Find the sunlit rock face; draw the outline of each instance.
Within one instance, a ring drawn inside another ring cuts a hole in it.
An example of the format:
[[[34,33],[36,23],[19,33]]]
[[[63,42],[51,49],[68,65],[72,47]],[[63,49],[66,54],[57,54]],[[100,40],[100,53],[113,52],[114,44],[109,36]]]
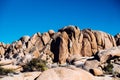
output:
[[[63,64],[67,62],[65,61],[70,61],[76,58],[76,56],[79,57],[87,56],[89,57],[95,55],[98,51],[111,48],[112,47],[116,46],[116,42],[118,46],[119,44],[120,39],[120,35],[119,34],[115,36],[115,40],[113,36],[107,33],[101,31],[97,31],[89,29],[80,30],[77,26],[69,25],[70,26],[66,26],[63,28],[58,30],[58,32],[54,32],[53,30],[48,30],[50,31],[40,34],[42,33],[35,33],[32,37],[28,36],[24,36],[22,37],[17,41],[16,41],[9,45],[1,43],[0,44],[0,54],[1,58],[11,59],[15,59],[16,60],[15,64],[19,64],[27,62],[26,56],[31,55],[31,59],[34,58],[39,58],[37,57],[43,58],[44,56],[44,60],[52,60],[49,62],[58,62],[61,64]],[[46,59],[45,57],[46,55]],[[74,58],[73,57],[74,55]]]
[[[39,59],[45,61],[45,63],[49,70],[45,71],[41,75],[36,73],[38,75],[33,79],[42,80],[47,80],[45,79],[52,80],[62,80],[66,79],[73,80],[93,80],[94,75],[95,76],[99,76],[104,75],[104,72],[110,72],[106,70],[108,69],[107,68],[111,70],[114,74],[114,71],[119,77],[120,71],[119,72],[120,64],[120,34],[115,35],[114,37],[111,35],[107,33],[100,31],[93,30],[89,29],[85,29],[81,30],[76,26],[71,25],[67,26],[64,26],[66,27],[60,29],[56,32],[52,30],[50,30],[47,32],[42,33],[38,32],[36,33],[32,36],[24,36],[10,44],[5,44],[1,42],[0,43],[0,68],[8,69],[9,68],[15,70],[15,72],[19,73],[19,72],[23,71],[25,65],[35,59]],[[26,68],[29,70],[30,67]],[[85,71],[81,70],[83,69],[87,71]],[[74,67],[69,67],[69,66],[73,66]],[[79,67],[80,68],[75,68],[75,67]],[[93,75],[89,74],[92,73]],[[34,67],[33,70],[35,70]],[[60,68],[63,67],[65,68]]]

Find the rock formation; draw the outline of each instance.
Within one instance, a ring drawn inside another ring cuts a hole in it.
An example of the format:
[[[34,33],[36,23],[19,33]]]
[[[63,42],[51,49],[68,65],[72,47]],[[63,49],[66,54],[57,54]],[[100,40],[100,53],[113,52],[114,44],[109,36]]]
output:
[[[67,63],[65,62],[67,61],[69,62],[74,59],[73,58],[73,56],[79,56],[80,57],[85,56],[89,56],[89,57],[94,55],[99,51],[104,49],[108,49],[113,47],[116,46],[116,42],[117,42],[119,46],[119,36],[116,36],[115,38],[109,34],[105,33],[106,32],[97,31],[89,29],[80,30],[78,27],[74,26],[67,26],[63,28],[58,30],[59,31],[55,33],[53,30],[49,30],[49,31],[42,34],[41,33],[37,33],[32,36],[33,37],[25,36],[21,37],[18,41],[16,41],[9,45],[6,45],[2,43],[0,43],[0,54],[1,58],[8,59],[12,59],[16,60],[14,64],[20,64],[25,63],[33,58],[37,58],[39,57],[52,62],[58,62],[61,64]],[[115,39],[116,41],[115,43]],[[74,57],[75,58],[77,57]]]
[[[22,66],[29,62],[33,59],[35,58],[39,58],[42,60],[46,61],[50,69],[54,63],[58,63],[58,65],[57,66],[66,64],[67,67],[67,64],[73,64],[73,65],[81,67],[86,70],[92,73],[97,76],[99,75],[103,75],[104,74],[105,66],[109,64],[113,59],[114,62],[117,56],[117,61],[119,64],[120,50],[120,46],[119,48],[120,42],[120,34],[115,35],[114,37],[111,35],[107,33],[100,31],[93,30],[89,29],[85,29],[81,30],[76,26],[75,26],[70,25],[58,30],[58,32],[54,32],[53,30],[49,30],[48,32],[42,33],[36,33],[32,36],[24,36],[22,37],[18,40],[10,44],[5,44],[1,42],[0,43],[0,67],[4,66],[8,66],[8,65],[12,66],[13,69],[14,67],[14,66],[22,68]],[[119,68],[119,65],[115,64],[112,63],[113,67],[115,65],[116,68],[112,68],[115,70]],[[55,72],[56,70],[58,73],[59,69],[57,71],[55,68],[55,71],[54,70],[50,70],[54,72]],[[37,80],[41,80],[40,76]]]

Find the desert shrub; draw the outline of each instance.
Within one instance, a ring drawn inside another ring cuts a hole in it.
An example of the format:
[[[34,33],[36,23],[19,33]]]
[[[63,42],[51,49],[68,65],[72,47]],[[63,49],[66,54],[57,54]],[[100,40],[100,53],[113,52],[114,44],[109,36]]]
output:
[[[108,74],[112,74],[113,72],[113,64],[109,63],[104,67],[104,70],[107,75]]]
[[[0,68],[0,75],[5,75],[9,73],[14,73],[14,70],[12,69],[5,69],[1,67]]]
[[[25,65],[23,67],[23,72],[30,71],[42,71],[47,70],[46,61],[44,61],[38,58],[36,59],[37,58],[33,59]]]

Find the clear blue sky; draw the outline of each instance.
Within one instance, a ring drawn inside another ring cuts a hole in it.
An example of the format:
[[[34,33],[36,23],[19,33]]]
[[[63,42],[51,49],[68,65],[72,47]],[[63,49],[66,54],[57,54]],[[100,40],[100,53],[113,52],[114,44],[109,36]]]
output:
[[[111,34],[114,35],[119,32],[120,32],[120,0],[0,0],[0,42],[10,43],[13,41],[18,40],[21,36],[28,35],[32,36],[33,34],[37,32],[42,32],[40,33],[46,32],[50,29],[52,29],[56,31],[61,28],[68,25],[75,25],[80,27],[80,29],[89,28],[96,30],[101,30]]]

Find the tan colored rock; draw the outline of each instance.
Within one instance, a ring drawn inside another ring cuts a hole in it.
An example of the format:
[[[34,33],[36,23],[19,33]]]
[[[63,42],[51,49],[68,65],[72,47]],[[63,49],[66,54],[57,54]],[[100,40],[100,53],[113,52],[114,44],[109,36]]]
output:
[[[112,35],[106,33],[101,31],[93,31],[94,35],[95,35],[98,47],[97,46],[98,50],[99,51],[104,49],[108,49],[113,47],[116,46],[115,40]]]
[[[3,47],[0,47],[0,55],[4,55],[5,51]]]
[[[80,29],[79,28],[75,26],[69,25],[69,26],[62,28],[64,29],[58,30],[61,32],[66,32],[69,38],[68,41],[68,46],[69,54],[72,55],[79,55],[77,54],[81,55],[81,49],[83,36],[80,32]]]
[[[82,48],[81,52],[82,56],[90,56],[88,57],[92,56],[91,44],[90,43],[87,38],[84,38],[83,41]]]
[[[5,76],[2,78],[0,80],[33,80],[38,77],[41,73],[42,72],[24,72],[26,73],[21,73],[17,75],[9,76]]]
[[[22,48],[22,43],[20,39],[16,44],[15,46],[17,50],[18,49]]]
[[[84,29],[86,30],[83,30],[83,36],[85,32],[86,33],[89,41],[91,45],[91,49],[93,54],[95,54],[97,51],[97,44],[96,39],[92,31],[93,30],[88,29]]]
[[[40,72],[26,72],[22,74],[24,78],[24,80],[35,80],[35,78],[36,78],[42,73]]]
[[[13,71],[18,72],[22,71],[22,67],[21,66],[11,65],[12,64],[8,65],[1,66],[1,68],[13,70]]]
[[[57,67],[59,68],[55,68],[47,70],[42,73],[41,74],[37,79],[38,80],[94,80],[93,74],[92,76],[90,73],[89,73],[81,69],[77,68],[71,68]]]
[[[0,66],[12,64],[14,61],[12,60],[4,60],[0,61]]]
[[[40,33],[37,33],[33,35],[30,39],[31,43],[34,44],[35,44],[36,41],[40,39],[41,35]]]
[[[98,46],[102,46],[102,39],[101,32],[97,31],[94,31],[94,36],[95,34],[97,44]]]
[[[33,47],[30,52],[33,56],[33,58],[38,58],[40,55],[39,51],[37,47]]]
[[[74,39],[78,39],[80,33],[80,29],[78,27],[72,25],[66,26],[58,31],[63,32],[65,31],[71,39],[72,36]]]
[[[44,57],[40,54],[44,54],[45,56],[44,60],[49,60],[52,62],[51,60],[53,59],[54,62],[58,62],[61,64],[65,64],[66,62],[66,60],[71,61],[78,57],[73,58],[71,57],[76,55],[79,57],[88,56],[90,57],[94,55],[95,56],[97,52],[101,50],[110,48],[114,46],[116,46],[115,39],[110,35],[104,32],[100,31],[96,31],[88,29],[82,30],[81,31],[78,27],[71,25],[70,25],[61,29],[57,32],[56,33],[52,30],[50,30],[47,32],[42,34],[38,33],[34,34],[31,38],[28,36],[24,36],[19,40],[15,42],[14,42],[7,47],[3,47],[4,44],[2,43],[0,43],[0,49],[1,49],[1,46],[4,50],[5,51],[1,50],[0,51],[0,55],[2,51],[2,55],[5,55],[5,58],[12,59],[19,59],[15,61],[20,61],[20,60],[24,62],[25,61],[25,62],[29,59],[35,58],[37,58],[40,56]],[[27,58],[25,57],[28,56],[28,59],[25,60],[23,60],[23,59]],[[35,46],[38,49],[34,49]],[[118,55],[120,54],[115,54]],[[31,53],[33,54],[30,54]],[[49,57],[46,57],[47,56]],[[47,59],[48,58],[50,59]]]
[[[33,46],[34,45],[30,42],[32,41],[28,41],[26,47],[27,48],[26,51],[29,52],[30,50]]]
[[[55,34],[54,30],[49,30],[48,32],[51,37]]]
[[[115,44],[111,42],[109,36],[107,35],[110,35],[106,33],[101,31],[102,35],[102,40],[103,44],[102,42],[102,47],[105,47],[102,49],[108,49],[114,47],[113,44]]]
[[[108,35],[109,38],[113,46],[117,46],[116,42],[114,37],[110,35]]]
[[[116,56],[119,57],[120,57],[120,46],[116,47],[115,47],[108,49],[100,51],[97,55],[98,56],[101,63],[104,63],[111,58]]]
[[[77,55],[79,54],[81,56],[90,56],[94,55],[99,51],[105,49],[112,48],[110,47],[116,46],[115,43],[115,42],[114,38],[110,35],[104,32],[100,31],[96,31],[88,29],[87,29],[80,31],[80,29],[74,26],[70,26],[72,25],[68,26],[67,26],[59,30],[60,33],[66,32],[68,36],[68,39],[66,39],[68,45],[66,46],[68,49],[68,58],[73,55]],[[59,34],[58,38],[60,36]],[[61,43],[59,42],[58,42],[56,43]],[[60,51],[60,49],[57,50]]]
[[[95,80],[119,80],[119,78],[110,77],[112,76],[110,75],[106,75],[102,76],[95,76]]]
[[[0,46],[2,46],[2,42],[0,42]]]
[[[8,49],[10,46],[10,44],[6,44],[5,49]]]
[[[87,60],[84,65],[83,68],[88,71],[90,71],[90,69],[97,68],[100,66],[100,62],[96,60]]]
[[[113,63],[112,65],[114,66],[112,70],[113,70],[113,73],[117,73],[120,74],[120,67],[119,63],[117,64]]]
[[[17,76],[11,77],[13,76],[6,76],[0,79],[1,80],[25,80],[23,76]]]
[[[113,45],[110,40],[109,38],[104,38],[105,43],[105,47],[104,45],[105,49],[107,49],[114,47],[113,46]]]
[[[81,58],[82,57],[78,54],[74,54],[76,55],[69,55],[69,57],[67,59],[68,62],[70,63],[74,61],[74,62],[80,60]]]
[[[98,68],[92,68],[94,69],[90,69],[90,72],[94,74],[92,75],[99,76],[103,75],[103,73],[102,69]]]
[[[50,41],[50,37],[48,33],[47,32],[43,34],[41,38],[42,38],[44,45],[45,45]]]
[[[83,36],[83,35],[84,34],[80,33],[78,41],[78,43],[81,43],[82,45]],[[82,46],[81,45],[81,47],[82,47]]]
[[[51,38],[54,40],[56,40],[61,34],[61,32],[58,32],[54,34]]]
[[[41,34],[39,33],[34,34],[31,38],[30,41],[31,42],[30,45],[32,44],[33,46],[37,47],[40,52],[42,50],[44,46],[41,38]]]
[[[85,63],[87,59],[83,58],[80,59],[73,62],[73,64],[77,67],[83,67],[83,66]]]
[[[2,42],[0,42],[0,47],[6,48],[5,47],[6,45]]]
[[[72,46],[69,48],[70,54],[73,54],[73,55],[78,55],[78,54],[82,56],[80,53],[81,52],[81,46],[82,44],[81,43],[78,43],[78,41],[77,40],[73,41],[73,42],[71,41],[71,43],[68,44]],[[71,44],[72,44],[72,45]]]
[[[62,64],[66,63],[66,60],[68,56],[68,36],[66,32],[62,32],[61,37],[60,35],[60,39],[59,52],[59,60],[60,64]]]
[[[27,35],[22,37],[21,37],[20,41],[21,39],[21,41],[26,43],[26,41],[27,43],[30,38],[31,37]]]

